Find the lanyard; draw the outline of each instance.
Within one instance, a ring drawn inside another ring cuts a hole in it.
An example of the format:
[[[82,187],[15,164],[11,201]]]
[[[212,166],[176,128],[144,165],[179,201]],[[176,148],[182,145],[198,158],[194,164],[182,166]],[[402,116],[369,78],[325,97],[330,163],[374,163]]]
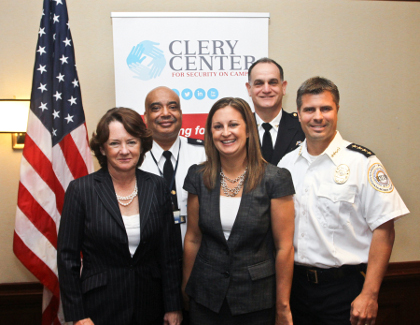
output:
[[[180,151],[181,145],[181,141],[179,138],[179,148],[177,157],[176,162],[176,163],[173,175],[169,188],[172,192],[172,187],[173,187],[177,170],[179,158]],[[160,169],[157,161],[152,152],[150,151],[152,157],[156,165],[161,177],[163,177],[163,173]]]

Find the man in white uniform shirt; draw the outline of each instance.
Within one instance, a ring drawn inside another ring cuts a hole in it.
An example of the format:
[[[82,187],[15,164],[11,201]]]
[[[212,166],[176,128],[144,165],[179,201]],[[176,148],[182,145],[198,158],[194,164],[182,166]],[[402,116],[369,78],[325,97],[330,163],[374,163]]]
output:
[[[276,165],[285,154],[293,150],[303,141],[305,137],[298,120],[297,113],[289,113],[282,109],[282,99],[286,92],[287,83],[284,79],[284,75],[282,67],[272,59],[266,58],[261,58],[252,64],[248,70],[248,81],[246,85],[249,95],[252,99],[254,105],[256,122],[260,139],[260,143],[263,156],[267,162]]]
[[[291,305],[294,324],[369,325],[375,324],[378,306],[377,302],[380,286],[387,268],[395,237],[394,224],[395,219],[409,212],[380,161],[369,149],[344,140],[337,130],[337,117],[339,106],[339,92],[335,84],[325,78],[315,77],[304,82],[298,90],[297,103],[299,117],[306,139],[299,148],[288,154],[281,160],[278,166],[286,168],[291,172],[296,192],[294,199],[295,207],[295,233],[294,237],[295,257],[295,267],[291,298]]]
[[[170,152],[170,159],[175,177],[168,181],[173,200],[174,216],[174,221],[180,225],[180,236],[183,244],[186,231],[187,201],[188,193],[182,188],[188,170],[191,165],[200,163],[206,160],[203,141],[178,136],[182,125],[182,114],[179,96],[172,90],[166,87],[157,87],[148,93],[145,102],[145,112],[144,116],[146,124],[153,134],[153,146],[151,150],[146,153],[141,169],[164,177],[167,151]]]

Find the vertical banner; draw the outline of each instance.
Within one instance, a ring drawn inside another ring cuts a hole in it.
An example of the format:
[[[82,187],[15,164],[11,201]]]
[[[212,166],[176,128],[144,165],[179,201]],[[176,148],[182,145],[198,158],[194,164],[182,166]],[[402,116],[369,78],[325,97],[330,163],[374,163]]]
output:
[[[113,26],[116,97],[117,106],[130,107],[143,114],[145,97],[149,91],[158,86],[166,86],[174,90],[180,97],[183,116],[182,136],[203,139],[205,122],[207,114],[214,102],[223,97],[240,97],[250,102],[245,86],[248,76],[247,70],[253,62],[268,55],[268,13],[115,13],[111,14]]]

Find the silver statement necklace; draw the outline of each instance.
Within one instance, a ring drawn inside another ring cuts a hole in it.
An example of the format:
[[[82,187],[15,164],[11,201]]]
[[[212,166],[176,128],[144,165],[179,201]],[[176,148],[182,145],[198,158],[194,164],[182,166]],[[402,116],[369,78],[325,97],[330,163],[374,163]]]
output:
[[[223,172],[223,171],[220,172],[221,180],[221,185],[223,192],[224,193],[226,197],[233,197],[237,195],[241,189],[244,183],[245,177],[247,171],[247,167],[246,166],[244,173],[239,176],[233,180],[227,177]],[[227,181],[233,184],[238,183],[235,187],[231,188],[228,187],[227,182]]]
[[[137,195],[138,193],[137,182],[135,182],[134,190],[133,191],[130,195],[126,196],[119,196],[116,192],[117,201],[118,199],[119,204],[125,207],[132,203],[134,199]],[[121,201],[128,201],[127,203],[123,202]]]

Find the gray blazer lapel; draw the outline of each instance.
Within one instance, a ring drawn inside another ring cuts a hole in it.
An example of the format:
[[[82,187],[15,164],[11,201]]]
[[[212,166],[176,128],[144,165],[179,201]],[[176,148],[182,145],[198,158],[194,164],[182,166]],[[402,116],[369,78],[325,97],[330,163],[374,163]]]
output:
[[[214,188],[211,192],[210,199],[210,216],[214,216],[215,234],[217,236],[221,239],[226,242],[225,236],[224,235],[220,217],[220,177],[217,177],[216,183]]]
[[[123,223],[117,199],[116,200],[115,190],[113,185],[112,180],[109,174],[105,169],[101,169],[95,176],[96,183],[95,186],[95,190],[101,201],[106,208],[110,214],[125,232],[125,227]]]
[[[250,204],[252,203],[253,191],[249,193],[243,193],[242,196],[241,201],[237,215],[235,221],[231,230],[230,236],[228,240],[229,245],[232,246],[236,245],[239,239],[239,238],[248,230],[244,228],[245,224],[243,221],[247,218],[253,217],[249,215]],[[247,181],[244,182],[244,188],[246,187]]]

